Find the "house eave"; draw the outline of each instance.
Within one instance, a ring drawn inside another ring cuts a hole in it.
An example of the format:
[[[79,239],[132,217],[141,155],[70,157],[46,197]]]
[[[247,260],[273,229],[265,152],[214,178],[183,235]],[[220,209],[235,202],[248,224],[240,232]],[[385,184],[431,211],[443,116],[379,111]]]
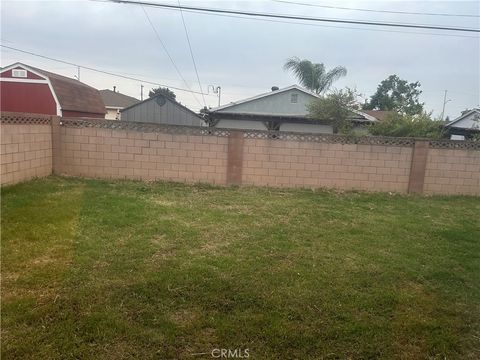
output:
[[[244,113],[215,112],[211,112],[207,115],[213,120],[219,120],[223,119],[228,120],[243,120],[264,122],[267,121],[274,121],[282,123],[312,124],[317,124],[322,125],[331,124],[331,120],[321,119],[314,119],[307,116],[293,115],[282,115],[266,114]],[[350,120],[355,123],[362,124],[368,124],[374,122],[368,119],[352,117]]]

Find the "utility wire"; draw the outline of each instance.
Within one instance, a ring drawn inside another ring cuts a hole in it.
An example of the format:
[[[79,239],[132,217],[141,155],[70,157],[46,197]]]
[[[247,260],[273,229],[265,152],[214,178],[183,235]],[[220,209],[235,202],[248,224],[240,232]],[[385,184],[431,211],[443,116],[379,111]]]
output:
[[[150,25],[156,36],[163,48],[163,49],[167,55],[176,71],[179,76],[183,81],[188,89],[192,90],[191,89],[187,82],[181,73],[172,57],[171,56],[166,47],[155,27],[152,22],[147,12],[143,6],[141,7]],[[201,103],[193,93],[192,94],[194,98],[201,107]]]
[[[345,10],[361,11],[365,12],[386,13],[408,15],[417,15],[434,16],[457,17],[469,17],[476,18],[480,17],[480,15],[464,14],[437,13],[421,12],[409,12],[403,11],[383,10],[379,10],[359,8],[342,7],[338,6],[324,5],[308,3],[297,2],[284,0],[271,0],[271,1],[279,3],[299,5],[304,6],[325,8]]]
[[[432,36],[443,36],[454,37],[467,38],[478,39],[478,36],[474,36],[455,34],[435,33],[414,31],[390,30],[374,28],[367,28],[353,27],[333,25],[325,25],[314,23],[309,23],[294,21],[283,20],[262,18],[250,17],[246,16],[232,15],[212,13],[207,13],[198,11],[188,10],[182,10],[186,12],[203,15],[233,18],[249,20],[268,22],[296,25],[319,27],[328,28],[332,28],[352,30],[372,31],[377,32],[399,33],[402,34],[416,34]],[[166,9],[164,10],[177,11],[176,9]]]
[[[0,47],[16,51],[27,54],[57,62],[62,63],[92,71],[108,75],[126,79],[136,81],[153,85],[157,86],[166,87],[180,91],[188,92],[198,94],[207,95],[209,94],[204,94],[193,90],[180,88],[146,80],[132,77],[110,72],[69,62],[64,60],[54,58],[46,56],[28,51],[0,44]]]
[[[203,90],[201,84],[197,68],[196,63],[192,49],[191,44],[189,37],[188,32],[184,18],[180,3],[180,0],[176,0],[178,1],[178,5],[180,8],[180,12],[184,29],[189,48],[190,53],[194,68],[198,82],[200,89],[202,93],[202,97],[204,104],[205,108],[207,106],[206,103],[205,98],[203,94]]]
[[[289,15],[269,13],[250,12],[237,10],[218,9],[210,8],[165,4],[142,1],[120,0],[107,0],[107,2],[149,6],[182,10],[194,10],[203,12],[240,15],[259,17],[274,18],[293,20],[297,20],[321,22],[340,23],[374,26],[396,27],[437,30],[472,32],[480,32],[480,29],[472,28],[449,27],[440,25],[412,24],[407,23],[385,22],[378,22],[370,21],[345,19],[323,18],[308,17],[296,15]]]

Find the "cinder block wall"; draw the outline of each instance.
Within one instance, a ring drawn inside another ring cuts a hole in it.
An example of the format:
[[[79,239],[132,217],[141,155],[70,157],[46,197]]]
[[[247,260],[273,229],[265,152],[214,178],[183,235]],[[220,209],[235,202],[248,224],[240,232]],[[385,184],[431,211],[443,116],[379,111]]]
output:
[[[186,182],[206,182],[216,184],[226,184],[227,148],[227,138],[214,136],[201,136],[163,133],[159,132],[144,132],[136,130],[115,130],[90,127],[84,128],[77,128],[60,126],[61,141],[58,155],[61,159],[55,172],[63,174],[88,177],[137,179],[146,180],[166,180]]]
[[[480,151],[476,150],[448,149],[429,149],[424,184],[424,193],[429,194],[461,194],[480,195]]]
[[[263,131],[247,131],[121,122],[96,119],[73,119],[23,114],[4,114],[2,115],[1,138],[1,184],[9,184],[53,173],[93,178],[155,180],[165,180],[185,182],[203,182],[222,185],[250,185],[261,186],[353,189],[407,193],[480,195],[480,143],[460,141],[370,137],[356,138],[318,134],[270,133]]]
[[[407,192],[412,154],[412,147],[376,145],[345,144],[255,139],[246,139],[244,149],[243,183],[253,185],[292,187],[320,187],[377,191]]]
[[[0,155],[1,171],[0,181],[2,185],[12,184],[27,180],[36,177],[49,176],[52,172],[52,140],[50,120],[49,116],[23,114],[20,116],[14,113],[4,113],[2,115],[2,122],[0,126],[1,138],[1,151]]]

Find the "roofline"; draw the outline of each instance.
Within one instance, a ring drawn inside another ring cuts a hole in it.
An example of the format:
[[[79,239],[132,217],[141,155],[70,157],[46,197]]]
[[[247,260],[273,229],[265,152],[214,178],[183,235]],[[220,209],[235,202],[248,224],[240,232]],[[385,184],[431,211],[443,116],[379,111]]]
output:
[[[146,102],[154,99],[161,96],[165,97],[165,99],[177,105],[182,108],[183,108],[193,114],[199,118],[203,120],[203,118],[198,114],[184,105],[176,101],[174,101],[167,97],[162,94],[158,94],[153,97],[150,97],[142,101],[137,102],[137,103],[124,108],[120,110],[121,113],[129,109],[140,105]]]
[[[296,89],[302,92],[312,96],[316,98],[319,98],[319,96],[295,84],[278,90],[266,92],[252,97],[235,102],[225,105],[210,109],[209,112],[214,112],[228,108],[234,106],[255,100],[266,97],[276,94],[284,92],[289,90]]]
[[[357,110],[350,110],[353,112],[359,115],[364,117],[365,119],[369,121],[376,122],[379,120],[373,116],[370,115],[361,111]]]
[[[136,98],[132,96],[131,96],[118,92],[108,89],[100,89],[98,90],[101,94],[102,91],[107,91],[115,94],[118,95],[126,97],[136,101],[138,102],[141,101]]]
[[[28,70],[36,75],[41,77],[45,79],[49,79],[47,78],[49,77],[44,74],[39,73],[38,71],[28,65],[25,64],[20,62],[16,62],[16,63],[9,65],[5,67],[0,70],[2,72],[10,70],[16,67],[21,66],[27,68]]]
[[[480,109],[478,108],[474,108],[466,113],[461,115],[449,123],[445,125],[445,127],[449,127],[455,123],[461,120],[472,113],[476,112],[480,113]]]
[[[211,114],[213,119],[220,119],[235,120],[235,118],[248,120],[253,121],[263,121],[266,119],[282,121],[288,122],[290,120],[297,122],[313,123],[324,122],[328,120],[311,118],[307,114],[306,116],[296,115],[265,114],[251,113],[226,112],[224,113],[215,113]],[[346,120],[353,122],[360,123],[366,123],[377,122],[377,119],[371,120],[367,118],[350,117]],[[359,112],[354,112],[354,113],[363,117],[363,115]]]
[[[214,112],[209,115],[213,118],[220,118],[223,116],[235,116],[233,115],[252,117],[256,117],[263,118],[261,117],[280,118],[303,119],[312,119],[307,115],[294,115],[284,114],[286,115],[278,114],[272,114],[250,113],[226,112]],[[351,121],[368,122],[378,122],[379,120],[367,114],[357,110],[350,110],[355,114],[363,117],[363,119],[354,117],[347,118]]]

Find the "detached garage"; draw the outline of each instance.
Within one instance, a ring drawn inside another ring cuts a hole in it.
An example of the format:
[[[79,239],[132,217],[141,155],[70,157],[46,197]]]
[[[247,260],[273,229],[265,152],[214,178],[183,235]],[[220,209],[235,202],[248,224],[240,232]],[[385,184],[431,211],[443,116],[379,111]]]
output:
[[[21,112],[63,116],[68,117],[79,117],[104,118],[106,112],[104,103],[98,90],[77,80],[49,72],[20,63],[16,63],[0,70],[0,91],[1,97],[0,110],[7,112]]]

